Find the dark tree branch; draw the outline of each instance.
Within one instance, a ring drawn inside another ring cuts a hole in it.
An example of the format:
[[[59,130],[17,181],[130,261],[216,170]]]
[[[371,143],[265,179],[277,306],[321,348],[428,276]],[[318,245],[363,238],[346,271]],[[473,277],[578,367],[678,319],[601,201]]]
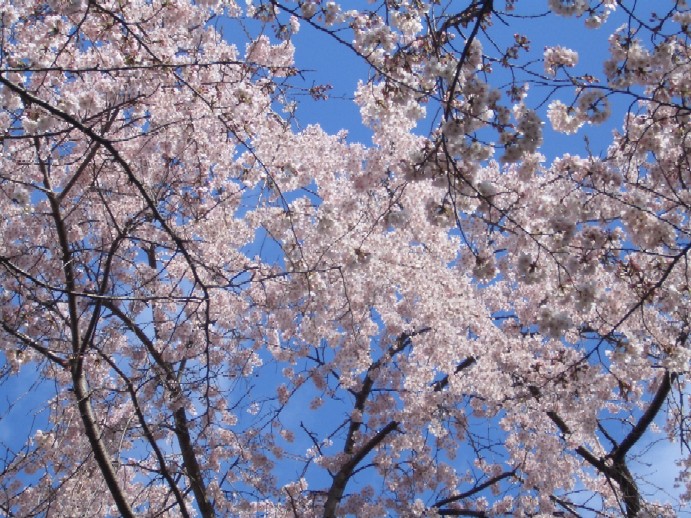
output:
[[[470,357],[464,360],[456,366],[454,370],[454,374],[457,374],[462,371],[474,364],[476,362],[475,358]],[[433,385],[434,390],[438,392],[442,390],[448,386],[449,381],[449,377],[448,375],[443,378],[435,382]]]
[[[385,439],[390,433],[398,428],[399,423],[395,421],[391,421],[387,425],[368,441],[342,466],[333,478],[333,482],[328,492],[323,514],[324,518],[336,518],[336,509],[342,498],[347,484],[351,476],[357,465]]]
[[[184,256],[194,278],[196,285],[200,286],[204,293],[204,300],[208,302],[208,292],[198,273],[196,264],[186,246],[183,239],[179,237],[160,212],[154,200],[142,182],[137,177],[127,162],[115,147],[112,141],[100,135],[95,131],[81,122],[71,115],[53,106],[49,103],[39,98],[0,75],[0,83],[21,97],[24,102],[38,106],[54,116],[66,122],[77,130],[105,148],[124,172],[127,178],[136,188],[151,212],[154,218]],[[69,291],[74,291],[73,286]]]
[[[88,344],[83,342],[80,332],[77,298],[73,294],[75,290],[76,280],[73,258],[66,225],[61,213],[59,201],[52,190],[48,168],[40,156],[40,144],[39,139],[35,137],[34,142],[38,164],[43,176],[43,180],[58,240],[58,244],[60,249],[67,296],[69,319],[68,325],[70,329],[72,349],[72,355],[69,362],[74,391],[82,422],[97,463],[106,483],[119,511],[123,517],[134,517],[133,512],[118,481],[109,453],[104,441],[90,402],[90,392],[83,366],[85,349]],[[4,80],[0,75],[0,81]]]
[[[637,443],[656,417],[669,394],[672,388],[672,384],[678,375],[674,373],[664,372],[660,385],[653,399],[644,413],[634,427],[619,445],[613,449],[609,456],[615,463],[622,461],[631,448]]]
[[[471,32],[465,43],[463,50],[459,59],[453,79],[449,87],[447,103],[444,110],[444,118],[448,119],[452,111],[454,94],[459,82],[461,71],[469,53],[471,44],[473,43],[486,16],[492,12],[493,8],[493,0],[483,0],[480,7],[472,14],[477,18]],[[463,21],[459,19],[458,23]]]
[[[157,442],[150,429],[143,412],[134,386],[130,377],[126,375],[110,357],[105,354],[100,354],[101,358],[105,360],[114,371],[118,374],[125,384],[134,408],[136,415],[145,437],[153,450],[159,465],[160,472],[172,491],[179,508],[179,510],[183,518],[189,518],[190,515],[183,496],[168,468],[163,454],[159,447]]]
[[[57,364],[66,370],[69,366],[69,362],[54,353],[30,337],[10,327],[4,321],[0,324],[4,331],[15,338],[28,347],[36,351],[51,361]]]
[[[372,438],[359,448],[357,452],[353,452],[357,433],[362,425],[362,415],[364,411],[366,402],[370,395],[376,379],[377,370],[410,344],[412,337],[428,332],[431,328],[424,328],[418,331],[401,334],[395,344],[390,347],[384,355],[370,365],[365,375],[361,388],[356,394],[354,409],[361,415],[357,418],[351,418],[343,451],[352,457],[345,463],[333,477],[332,484],[327,494],[327,499],[324,509],[324,518],[332,518],[336,516],[336,509],[343,496],[346,486],[358,464],[385,439],[387,435],[398,428],[399,423],[395,421],[390,422]]]
[[[515,471],[509,471],[511,472],[506,472],[491,478],[467,491],[463,493],[446,498],[438,501],[431,506],[434,508],[438,508],[470,497],[480,492],[505,479],[515,475]]]
[[[215,516],[215,512],[211,501],[210,501],[202,473],[194,449],[189,431],[189,424],[184,407],[181,407],[174,411],[175,431],[180,447],[187,475],[201,514],[205,518],[211,518]]]
[[[443,510],[439,510],[438,514],[442,516],[468,516],[473,517],[484,518],[488,516],[486,512],[466,509],[445,509]]]
[[[215,516],[215,512],[207,491],[201,469],[197,460],[189,430],[189,423],[183,406],[174,411],[174,430],[179,443],[189,481],[201,513],[205,518]],[[150,354],[155,362],[165,373],[166,384],[172,398],[182,398],[183,394],[179,384],[179,379],[171,366],[156,349],[152,341],[140,327],[115,304],[105,299],[103,304],[126,325],[129,330],[134,333]]]
[[[615,481],[621,490],[625,510],[627,518],[635,518],[641,510],[641,496],[636,482],[626,463],[626,455],[631,449],[642,437],[657,416],[671,390],[672,384],[678,375],[674,373],[664,372],[660,385],[653,399],[644,413],[634,427],[619,445],[614,447],[605,459],[598,459],[591,452],[581,445],[576,448],[575,452],[605,476]],[[547,415],[562,433],[568,436],[571,432],[568,426],[556,412],[547,410]],[[539,389],[530,386],[532,396],[539,396]],[[612,462],[606,463],[607,458]]]

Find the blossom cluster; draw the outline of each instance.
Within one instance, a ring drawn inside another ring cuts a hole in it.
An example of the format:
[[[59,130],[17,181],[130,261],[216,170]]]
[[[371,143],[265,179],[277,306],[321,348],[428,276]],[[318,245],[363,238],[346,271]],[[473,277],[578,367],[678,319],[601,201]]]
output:
[[[544,65],[545,73],[551,76],[555,75],[559,67],[574,67],[578,62],[578,53],[570,49],[559,46],[546,48],[544,52]]]

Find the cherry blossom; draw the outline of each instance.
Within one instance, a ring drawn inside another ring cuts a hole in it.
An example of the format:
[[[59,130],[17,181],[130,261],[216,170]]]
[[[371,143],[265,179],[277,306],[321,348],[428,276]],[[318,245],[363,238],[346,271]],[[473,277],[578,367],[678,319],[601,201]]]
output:
[[[108,0],[31,2],[10,0],[1,16],[0,152],[0,381],[10,400],[13,384],[35,383],[50,394],[33,410],[37,424],[2,445],[0,510],[9,516],[444,516],[542,515],[675,516],[691,496],[691,459],[686,379],[691,359],[689,339],[690,168],[688,8],[676,1],[658,12],[634,2],[546,1],[536,10],[529,2],[473,1],[462,5],[406,0],[357,5],[321,0],[252,1]],[[300,38],[309,31],[369,66],[352,95],[369,140],[300,123],[308,94],[326,110],[331,107],[300,65]],[[636,468],[646,444],[659,439],[678,442],[681,497],[668,502],[643,490],[647,471]],[[581,50],[552,45],[535,55],[530,42],[557,15],[576,30],[610,31],[604,63],[590,63]],[[573,135],[570,148],[553,151],[555,132]],[[607,140],[582,142],[597,126],[607,128]]]
[[[556,47],[549,47],[545,49],[544,56],[544,62],[545,72],[550,75],[555,76],[557,67],[574,67],[578,62],[578,54],[573,50],[558,46]]]

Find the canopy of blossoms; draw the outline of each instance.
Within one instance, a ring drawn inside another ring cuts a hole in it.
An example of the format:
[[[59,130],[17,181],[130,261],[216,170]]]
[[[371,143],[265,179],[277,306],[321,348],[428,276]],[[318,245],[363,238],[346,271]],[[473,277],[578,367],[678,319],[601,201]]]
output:
[[[517,0],[326,2],[319,0],[254,0],[242,6],[228,0],[7,0],[0,15],[0,392],[35,383],[46,395],[25,434],[0,444],[0,512],[8,516],[560,516],[675,516],[691,496],[687,374],[690,360],[691,140],[691,12],[682,0],[645,7],[623,0]],[[327,86],[314,85],[295,59],[296,35],[307,29],[368,66],[353,96],[372,141],[362,142],[299,123],[301,102],[319,102],[328,112]],[[678,443],[680,496],[672,501],[650,489],[635,462],[653,440]],[[564,45],[531,49],[531,31],[559,19],[584,34],[611,31],[598,62]],[[603,123],[614,129],[595,154],[583,146],[582,131]],[[545,150],[554,134],[574,135],[571,148]]]

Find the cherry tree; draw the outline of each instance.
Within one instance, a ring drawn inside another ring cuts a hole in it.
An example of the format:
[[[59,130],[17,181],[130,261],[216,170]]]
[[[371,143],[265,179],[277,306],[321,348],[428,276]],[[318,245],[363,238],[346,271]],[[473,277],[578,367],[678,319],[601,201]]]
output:
[[[691,456],[685,382],[689,368],[691,149],[689,93],[691,12],[681,0],[641,8],[635,1],[589,0],[428,2],[421,0],[386,0],[365,5],[311,0],[198,1],[178,0],[8,0],[1,16],[0,321],[3,387],[33,381],[49,394],[27,436],[2,444],[0,508],[6,516],[463,516],[534,515],[674,516],[691,496]],[[328,110],[328,86],[315,85],[294,57],[299,31],[311,31],[369,67],[353,95],[371,142],[300,125],[301,103],[318,102]],[[678,443],[680,501],[664,503],[635,462],[652,441]],[[604,60],[596,62],[564,44],[532,49],[533,31],[558,20],[585,35],[609,31]],[[613,129],[595,152],[581,137],[598,124]],[[557,136],[570,145],[556,153],[547,144]]]

